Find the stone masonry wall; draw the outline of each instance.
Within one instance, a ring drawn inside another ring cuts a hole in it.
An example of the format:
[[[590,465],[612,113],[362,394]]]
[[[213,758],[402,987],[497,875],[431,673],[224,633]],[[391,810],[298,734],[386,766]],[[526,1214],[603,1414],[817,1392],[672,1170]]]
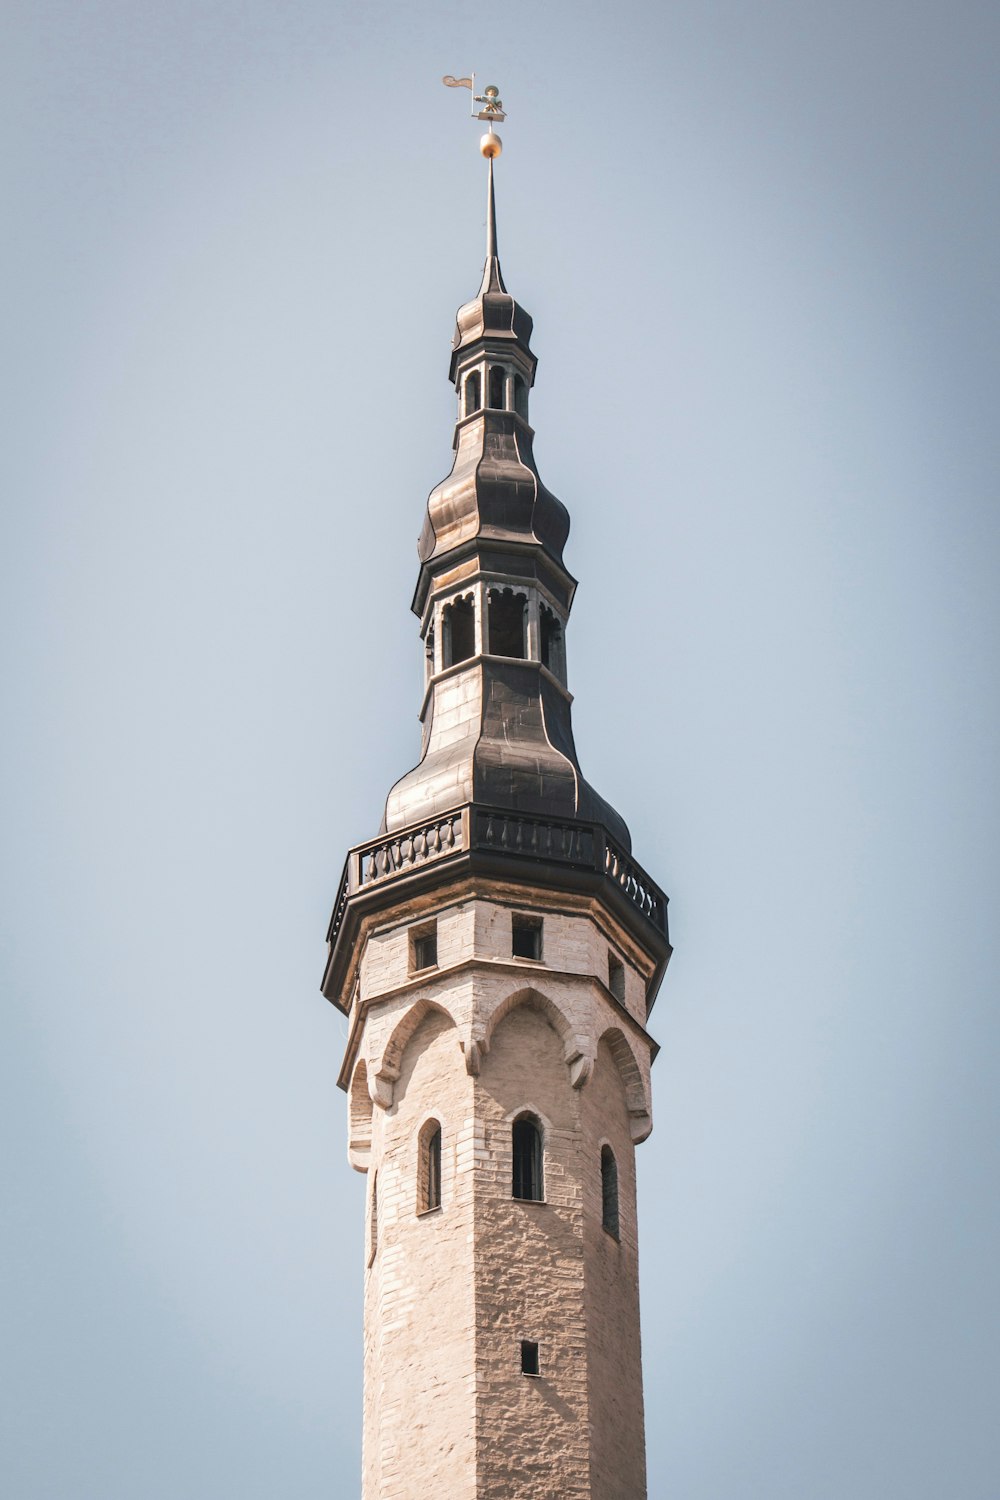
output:
[[[377,1185],[377,1247],[366,1278],[365,1319],[364,1500],[421,1500],[433,1496],[472,1500],[475,1495],[474,1395],[475,1379],[472,1231],[472,1080],[466,1072],[454,1028],[440,1013],[430,1011],[409,1041],[391,1109],[375,1111],[370,1182]],[[442,1207],[422,1216],[418,1211],[418,1137],[422,1125],[433,1115],[442,1127]]]
[[[640,1340],[635,1160],[621,1078],[608,1044],[601,1042],[593,1075],[580,1096],[580,1124],[586,1159],[583,1180],[585,1298],[588,1362],[588,1397],[591,1437],[591,1500],[633,1500],[646,1494],[643,1407]],[[620,1239],[615,1239],[603,1226],[601,1164],[601,1146],[610,1145],[617,1163]]]
[[[633,1015],[644,1005],[644,977],[625,945],[609,945],[609,927],[583,910],[554,911],[522,890],[494,899],[464,890],[370,932],[363,953],[351,1093],[353,1163],[369,1173],[369,1224],[366,1232],[364,1500],[643,1500],[645,1493],[637,1270],[634,1145],[648,1130],[650,1039],[615,1004],[606,985],[608,946],[626,963],[626,1007]],[[544,1128],[545,1202],[512,1199],[511,1121],[525,1109],[537,1114]],[[419,1213],[419,1131],[432,1116],[442,1127],[442,1208]],[[602,1228],[600,1153],[605,1142],[614,1149],[619,1175],[620,1240]],[[515,960],[511,953],[511,915],[518,910],[543,915],[542,961]],[[438,965],[414,975],[409,930],[437,921]],[[540,1377],[521,1373],[521,1339],[540,1344]],[[366,1093],[373,1102],[367,1147]]]

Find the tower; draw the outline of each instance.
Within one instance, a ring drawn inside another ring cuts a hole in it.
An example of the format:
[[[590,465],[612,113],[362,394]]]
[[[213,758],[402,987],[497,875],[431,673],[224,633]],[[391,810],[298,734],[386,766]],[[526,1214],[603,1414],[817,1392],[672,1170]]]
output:
[[[531,318],[505,289],[498,253],[490,137],[485,263],[480,292],[458,311],[450,370],[458,401],[452,472],[431,492],[418,546],[419,572],[413,604],[424,646],[421,759],[389,792],[380,834],[350,851],[331,919],[323,993],[349,1017],[349,1037],[339,1082],[349,1095],[349,1158],[366,1177],[363,1500],[584,1500],[640,1500],[646,1494],[640,1349],[634,1148],[651,1130],[650,1069],[656,1049],[645,1024],[670,954],[664,895],[633,859],[625,821],[582,777],[572,736],[565,643],[575,584],[563,559],[569,516],[536,472],[528,401],[535,374]]]

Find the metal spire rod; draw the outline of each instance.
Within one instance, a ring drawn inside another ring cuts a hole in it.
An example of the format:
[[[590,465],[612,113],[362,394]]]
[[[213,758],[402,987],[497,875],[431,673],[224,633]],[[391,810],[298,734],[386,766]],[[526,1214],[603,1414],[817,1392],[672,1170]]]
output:
[[[493,165],[493,159],[491,156],[488,161],[487,229],[487,236],[486,253],[487,261],[498,256]]]

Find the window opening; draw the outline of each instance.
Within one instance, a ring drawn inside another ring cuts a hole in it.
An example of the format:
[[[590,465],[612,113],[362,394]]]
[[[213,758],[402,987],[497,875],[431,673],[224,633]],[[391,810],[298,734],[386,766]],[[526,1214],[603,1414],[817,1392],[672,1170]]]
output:
[[[503,409],[505,405],[504,395],[505,391],[505,377],[506,373],[503,366],[494,365],[489,368],[489,407],[495,409]]]
[[[518,415],[527,420],[528,414],[527,386],[525,380],[519,374],[515,374],[514,381],[514,408]]]
[[[478,371],[474,371],[467,376],[464,387],[464,415],[468,416],[478,411],[481,406],[481,378]]]
[[[540,648],[542,664],[562,680],[564,679],[563,632],[561,623],[552,610],[543,604],[540,609]]]
[[[604,1145],[601,1152],[602,1214],[603,1228],[615,1238],[619,1239],[619,1203],[617,1162],[610,1146]]]
[[[539,1344],[535,1341],[522,1340],[520,1345],[521,1355],[521,1374],[532,1376],[538,1376],[540,1372],[539,1349]]]
[[[426,1122],[421,1131],[420,1141],[418,1196],[418,1213],[424,1213],[441,1207],[441,1161],[442,1133],[440,1124],[433,1119]]]
[[[512,956],[537,961],[542,959],[542,919],[536,917],[513,914],[512,919]]]
[[[410,931],[410,964],[411,972],[417,972],[437,966],[437,927],[435,922]]]
[[[516,1119],[512,1128],[513,1168],[512,1181],[512,1197],[527,1201],[543,1201],[543,1153],[541,1129],[536,1119],[529,1114]]]
[[[475,648],[475,613],[472,598],[457,598],[443,609],[445,652],[444,666],[452,666],[473,657]]]
[[[427,633],[425,640],[425,661],[426,679],[429,680],[434,675],[435,655],[435,635],[432,627]]]
[[[489,590],[489,649],[491,654],[518,659],[525,659],[525,622],[527,602],[526,595],[508,588]]]
[[[377,1253],[378,1235],[378,1177],[377,1172],[373,1174],[370,1200],[369,1221],[369,1252],[367,1264],[371,1266]]]
[[[624,1003],[625,995],[625,974],[624,965],[613,953],[609,952],[608,959],[609,976],[608,985],[612,994],[620,1003]]]

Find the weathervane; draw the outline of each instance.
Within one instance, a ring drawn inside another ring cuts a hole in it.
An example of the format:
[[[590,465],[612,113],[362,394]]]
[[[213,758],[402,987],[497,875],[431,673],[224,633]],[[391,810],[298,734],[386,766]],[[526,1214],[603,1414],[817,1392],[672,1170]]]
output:
[[[494,124],[505,120],[506,116],[497,85],[487,85],[482,96],[475,94],[475,73],[470,76],[458,78],[451,75],[445,75],[442,80],[445,85],[452,88],[465,87],[469,89],[472,96],[471,117],[487,123],[489,128],[480,140],[480,149],[484,157],[491,160],[501,153],[502,143],[500,138],[493,129]],[[483,107],[478,112],[474,109],[477,103]]]

